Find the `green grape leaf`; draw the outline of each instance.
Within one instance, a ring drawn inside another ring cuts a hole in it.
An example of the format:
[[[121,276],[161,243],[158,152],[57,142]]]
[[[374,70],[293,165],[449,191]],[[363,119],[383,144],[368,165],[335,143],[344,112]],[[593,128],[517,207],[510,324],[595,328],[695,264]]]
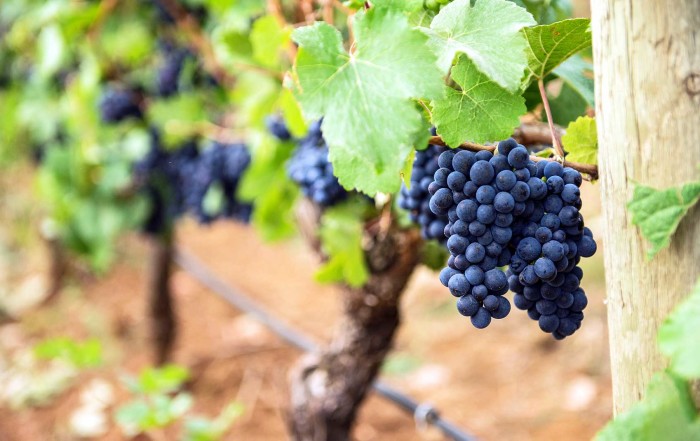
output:
[[[369,271],[366,265],[364,251],[362,247],[362,242],[364,223],[362,219],[363,201],[356,198],[330,208],[323,213],[319,234],[324,252],[328,255],[328,259],[316,274],[316,280],[323,283],[342,282],[354,287],[361,287],[369,279]]]
[[[651,380],[647,389],[644,399],[606,425],[596,436],[596,441],[683,441],[700,439],[700,421],[685,381],[667,372],[658,372]]]
[[[284,120],[290,133],[295,137],[303,137],[307,131],[307,126],[305,122],[300,108],[291,91],[286,88],[282,88],[278,101],[278,106],[280,109]]]
[[[596,123],[596,119],[586,116],[581,116],[567,126],[566,134],[562,136],[562,142],[565,148],[568,153],[566,159],[575,162],[580,162],[590,164],[597,164],[598,143]]]
[[[132,16],[131,20],[122,20],[111,22],[105,22],[110,25],[105,27],[99,35],[100,48],[105,55],[116,64],[122,64],[133,67],[137,66],[153,54],[155,42],[147,24]]]
[[[411,99],[438,97],[442,90],[442,76],[435,63],[435,57],[426,46],[427,37],[410,26],[405,16],[385,9],[372,9],[355,15],[356,52],[349,54],[343,49],[341,32],[326,23],[318,23],[295,30],[292,37],[300,46],[295,65],[297,96],[306,117],[313,120],[324,116],[322,129],[330,150],[329,156],[340,183],[349,190],[353,188],[371,195],[380,192],[390,193],[398,190],[401,181],[400,172],[411,149],[412,136],[422,126],[421,115]]]
[[[526,48],[526,41],[520,30],[524,27],[536,24],[532,16],[524,9],[507,0],[478,0],[472,7],[469,0],[456,0],[444,7],[433,20],[429,29],[423,30],[430,37],[429,44],[438,56],[438,64],[444,72],[448,72],[457,54],[464,53],[473,61],[477,69],[500,86],[513,93],[519,89],[524,70],[527,65]]]
[[[688,380],[700,378],[700,353],[697,346],[700,333],[700,279],[690,296],[686,299],[666,318],[659,331],[659,343],[661,352],[670,359],[670,371]]]
[[[171,98],[156,100],[148,106],[147,116],[149,121],[154,125],[163,128],[164,135],[163,140],[166,145],[172,147],[192,137],[196,132],[196,124],[209,120],[204,102],[204,98],[199,94],[195,93],[181,93]]]
[[[402,180],[407,189],[410,189],[412,169],[413,167],[413,163],[415,159],[415,150],[412,150],[409,154],[403,167],[401,173]]]
[[[408,20],[413,26],[426,28],[430,26],[430,24],[437,13],[434,11],[421,8],[421,9],[410,12],[408,16]]]
[[[446,266],[446,263],[449,257],[449,253],[446,247],[435,240],[425,240],[421,250],[421,261],[424,265],[433,270],[440,270]]]
[[[688,211],[700,198],[700,180],[686,184],[681,187],[673,187],[662,190],[658,190],[648,186],[636,185],[632,199],[628,204],[628,209],[632,216],[632,223],[640,228],[642,236],[650,242],[651,248],[647,253],[648,260],[670,244],[671,238],[682,218]]]
[[[102,348],[100,342],[95,339],[91,339],[84,342],[78,342],[68,338],[60,337],[46,340],[38,344],[34,348],[34,353],[38,358],[49,359],[60,359],[69,363],[78,368],[95,367],[102,364]]]
[[[238,75],[237,80],[232,97],[233,101],[237,106],[237,116],[236,123],[243,127],[249,128],[254,127],[263,128],[265,119],[269,115],[273,112],[280,95],[281,88],[281,84],[277,81],[267,76],[262,76],[258,73],[252,72],[246,72]]]
[[[288,43],[291,33],[289,29],[281,28],[279,21],[273,16],[267,15],[256,20],[253,25],[250,35],[250,38],[254,60],[264,66],[275,69],[280,67],[280,53]]]
[[[588,107],[586,100],[572,87],[568,83],[564,82],[558,95],[553,98],[549,98],[549,102],[552,114],[552,118],[555,123],[561,125],[567,125],[571,123],[581,116],[584,115]]]
[[[136,381],[131,383],[131,387],[134,391],[145,394],[158,394],[171,392],[178,389],[190,376],[188,369],[181,366],[171,364],[158,368],[148,368],[143,370]]]
[[[384,8],[406,12],[414,12],[419,10],[423,10],[423,0],[374,0],[372,3],[374,7],[379,8]]]
[[[593,68],[592,64],[578,55],[574,55],[562,63],[553,70],[553,73],[563,80],[566,84],[578,93],[586,102],[589,107],[594,107],[595,103],[594,93]]]
[[[528,61],[527,72],[523,84],[528,85],[531,81],[535,81],[543,78],[565,60],[581,50],[591,45],[590,20],[578,18],[565,20],[547,25],[542,25],[523,29],[523,34],[527,41],[527,57]]]
[[[277,143],[271,136],[267,136],[252,145],[252,158],[251,163],[244,174],[238,188],[237,195],[241,200],[253,203],[252,223],[265,241],[273,241],[286,238],[296,233],[296,224],[293,210],[298,194],[298,187],[288,178],[285,165],[293,150],[293,146],[289,143]]]
[[[443,97],[433,102],[433,120],[438,132],[447,144],[455,147],[467,140],[479,143],[504,139],[510,136],[514,128],[520,124],[519,116],[526,112],[524,100],[521,96],[511,94],[492,81],[484,74],[478,71],[473,62],[465,56],[461,55],[452,70],[452,79],[460,86],[461,90],[454,89],[446,86],[447,90]]]

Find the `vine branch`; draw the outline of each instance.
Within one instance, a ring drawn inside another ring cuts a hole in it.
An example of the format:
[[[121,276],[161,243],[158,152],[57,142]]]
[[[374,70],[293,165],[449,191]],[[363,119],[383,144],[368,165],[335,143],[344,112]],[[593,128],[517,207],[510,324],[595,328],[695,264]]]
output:
[[[563,160],[565,156],[563,149],[557,138],[551,111],[550,105],[547,97],[545,88],[543,80],[539,78],[538,83],[539,90],[546,114],[551,134],[552,140],[552,144],[557,156]]]
[[[158,0],[168,13],[173,17],[177,27],[183,32],[202,58],[205,68],[223,85],[231,89],[235,83],[235,78],[229,74],[218,61],[209,40],[205,37],[199,24],[180,4],[173,0]]]

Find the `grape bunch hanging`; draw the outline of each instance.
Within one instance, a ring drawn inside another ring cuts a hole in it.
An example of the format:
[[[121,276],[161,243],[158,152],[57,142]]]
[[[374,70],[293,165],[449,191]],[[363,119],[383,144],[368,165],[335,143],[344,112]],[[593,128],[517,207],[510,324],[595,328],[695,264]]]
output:
[[[239,182],[251,161],[250,153],[244,144],[211,142],[200,152],[198,138],[192,138],[173,149],[166,149],[161,142],[161,134],[158,128],[150,127],[151,140],[149,150],[141,159],[134,164],[133,172],[139,191],[150,203],[142,229],[148,235],[160,235],[169,231],[177,218],[189,212],[202,224],[207,224],[219,218],[227,218],[248,223],[252,210],[252,205],[238,201],[236,195]],[[130,119],[143,122],[145,111],[144,88],[115,84],[107,86],[99,104],[101,117],[106,124],[115,124]],[[186,59],[192,56],[188,51],[169,42],[161,42],[162,61],[156,73],[155,85],[152,95],[158,97],[170,97],[180,92],[180,79]],[[218,193],[219,203],[206,203],[214,192]]]
[[[504,295],[510,290],[514,292],[514,303],[517,308],[526,311],[531,319],[537,320],[541,329],[561,340],[580,328],[587,299],[580,283],[584,273],[578,265],[582,257],[591,257],[596,251],[596,244],[579,211],[582,203],[580,197],[581,173],[553,161],[532,162],[526,148],[510,139],[499,143],[495,154],[485,150],[476,153],[461,149],[448,150],[428,149],[413,167],[419,169],[436,157],[438,167],[429,183],[419,174],[412,184],[422,190],[427,182],[427,194],[420,204],[406,202],[408,196],[419,198],[420,192],[404,191],[402,205],[416,212],[411,213],[426,233],[434,220],[429,216],[422,216],[425,201],[433,215],[447,220],[443,232],[450,258],[438,278],[457,299],[457,309],[463,315],[470,317],[472,324],[480,329],[488,326],[492,319],[506,318],[512,307]]]

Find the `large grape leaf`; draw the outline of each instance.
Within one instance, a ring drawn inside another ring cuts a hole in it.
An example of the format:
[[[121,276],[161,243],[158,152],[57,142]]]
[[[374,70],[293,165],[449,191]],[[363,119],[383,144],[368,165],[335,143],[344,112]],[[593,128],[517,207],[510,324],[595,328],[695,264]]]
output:
[[[532,16],[524,9],[507,0],[477,0],[473,7],[468,0],[456,0],[444,7],[433,20],[429,29],[423,29],[430,38],[429,44],[438,56],[438,63],[444,72],[448,72],[457,54],[464,53],[470,58],[481,72],[507,90],[514,92],[520,87],[522,76],[527,63],[525,38],[520,32],[521,28],[536,24]]]
[[[566,133],[562,138],[562,142],[568,153],[567,159],[574,162],[580,162],[590,164],[597,164],[598,143],[597,136],[597,129],[595,119],[587,116],[583,116],[578,118],[567,127]]]
[[[637,185],[634,190],[633,198],[628,204],[628,209],[632,215],[632,223],[640,228],[641,234],[651,243],[652,247],[647,253],[648,258],[652,258],[659,251],[670,244],[671,238],[682,218],[688,211],[700,198],[700,180],[686,184],[681,187],[674,187],[663,190],[658,190],[647,186]]]
[[[562,63],[553,70],[553,73],[563,80],[566,84],[577,92],[586,102],[589,107],[594,107],[594,82],[592,78],[593,68],[592,64],[578,55],[574,55]]]
[[[668,316],[659,331],[659,344],[662,353],[670,358],[670,369],[676,374],[688,380],[700,378],[700,351],[698,351],[698,339],[700,335],[700,279],[690,296]]]
[[[534,80],[542,79],[564,61],[582,49],[591,46],[590,19],[577,18],[523,29],[522,31],[527,41],[527,71],[524,82],[525,86]]]
[[[460,91],[446,86],[447,91],[443,97],[433,102],[433,121],[444,141],[449,145],[455,147],[466,140],[480,143],[507,138],[519,123],[519,116],[526,113],[524,98],[506,91],[478,70],[473,62],[464,55],[461,55],[452,70],[452,79],[461,87]]]
[[[362,215],[364,201],[357,199],[352,199],[344,203],[325,210],[321,219],[320,236],[324,252],[328,255],[328,259],[316,274],[316,280],[326,283],[333,282],[342,282],[354,287],[362,286],[369,277],[369,272],[365,262],[364,252],[362,246],[363,226]]]
[[[665,372],[661,372],[652,377],[643,400],[608,424],[596,437],[596,441],[683,441],[700,439],[700,421],[685,381]]]
[[[436,98],[442,91],[442,75],[436,65],[436,58],[426,46],[427,37],[411,27],[403,14],[385,9],[372,8],[365,13],[361,12],[356,15],[354,28],[356,41],[354,53],[349,54],[343,49],[341,32],[324,22],[296,29],[292,37],[300,45],[295,66],[297,95],[305,115],[308,119],[324,117],[322,127],[325,138],[330,148],[329,156],[340,183],[348,189],[353,188],[372,195],[378,192],[395,192],[400,186],[400,171],[411,148],[412,137],[421,127],[421,116],[411,98]]]

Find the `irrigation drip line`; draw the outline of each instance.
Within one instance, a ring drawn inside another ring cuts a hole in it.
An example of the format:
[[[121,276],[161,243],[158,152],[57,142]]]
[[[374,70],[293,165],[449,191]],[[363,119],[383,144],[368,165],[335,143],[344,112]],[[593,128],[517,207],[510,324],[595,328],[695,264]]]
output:
[[[204,264],[191,253],[178,248],[175,252],[174,260],[177,265],[205,286],[238,309],[255,318],[288,343],[307,352],[315,351],[319,346],[308,337],[267,312],[258,304],[239,292],[217,276]],[[478,441],[474,436],[467,434],[455,425],[443,419],[432,405],[418,402],[382,381],[378,380],[373,383],[373,388],[377,393],[404,410],[412,414],[418,426],[432,425],[440,429],[443,434],[456,441]]]

